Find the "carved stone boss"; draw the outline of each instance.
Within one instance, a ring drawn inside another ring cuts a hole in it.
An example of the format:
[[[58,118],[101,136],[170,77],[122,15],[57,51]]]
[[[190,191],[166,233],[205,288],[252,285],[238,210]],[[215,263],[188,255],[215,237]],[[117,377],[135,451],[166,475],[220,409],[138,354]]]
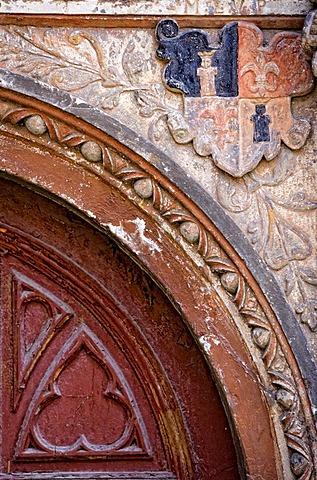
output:
[[[220,32],[218,46],[211,46],[207,33],[199,30],[180,32],[175,20],[167,19],[159,22],[156,32],[158,42],[157,57],[169,62],[164,72],[164,80],[167,88],[184,94],[184,114],[176,112],[167,114],[167,123],[174,140],[182,145],[192,141],[195,151],[202,156],[211,156],[215,164],[221,169],[235,177],[240,177],[256,168],[262,158],[270,161],[277,156],[280,150],[282,140],[290,149],[298,149],[304,145],[310,130],[310,125],[305,119],[294,119],[291,110],[291,98],[309,93],[313,86],[313,76],[301,43],[300,34],[285,32],[276,34],[267,46],[263,46],[263,34],[255,25],[244,22],[233,22],[226,25]]]

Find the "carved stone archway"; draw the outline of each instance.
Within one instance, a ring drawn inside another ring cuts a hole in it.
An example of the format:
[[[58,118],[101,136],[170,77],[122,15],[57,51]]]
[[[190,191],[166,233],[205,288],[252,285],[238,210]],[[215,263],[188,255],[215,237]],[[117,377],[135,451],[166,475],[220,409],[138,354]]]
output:
[[[245,472],[251,478],[261,478],[264,470],[267,479],[295,477],[309,479],[314,468],[314,444],[315,432],[311,404],[315,404],[314,367],[305,353],[305,340],[286,303],[280,299],[278,286],[223,211],[194,184],[184,174],[171,160],[140,137],[100,111],[53,88],[2,70],[1,111],[1,172],[74,209],[117,242],[160,286],[180,312],[205,356],[214,374],[231,422]]]

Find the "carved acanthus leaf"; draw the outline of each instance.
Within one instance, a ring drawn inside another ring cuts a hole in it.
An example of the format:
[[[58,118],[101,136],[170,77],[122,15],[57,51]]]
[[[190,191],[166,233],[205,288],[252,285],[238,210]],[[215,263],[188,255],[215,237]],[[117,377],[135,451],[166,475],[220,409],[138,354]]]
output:
[[[307,277],[313,279],[316,274],[312,257],[313,248],[308,234],[297,227],[294,221],[290,219],[288,212],[311,212],[317,208],[317,202],[314,198],[310,198],[304,191],[298,191],[289,195],[284,199],[281,195],[277,196],[270,187],[281,185],[293,175],[295,167],[296,158],[289,150],[283,151],[274,162],[269,164],[264,172],[259,168],[240,179],[234,179],[228,175],[220,175],[217,185],[217,197],[220,204],[228,211],[235,215],[244,214],[245,231],[249,238],[269,267],[274,271],[283,271],[283,286],[286,294],[303,323],[307,325],[312,331],[316,331],[316,308],[314,299],[316,294],[316,286],[314,282],[305,281],[300,272],[302,268],[310,268],[311,274]]]

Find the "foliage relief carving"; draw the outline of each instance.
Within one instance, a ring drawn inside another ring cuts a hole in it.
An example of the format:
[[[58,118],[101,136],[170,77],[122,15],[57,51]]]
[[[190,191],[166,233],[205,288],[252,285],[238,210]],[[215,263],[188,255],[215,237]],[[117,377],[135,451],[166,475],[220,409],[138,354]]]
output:
[[[86,31],[63,31],[57,34],[55,30],[10,26],[1,28],[0,61],[3,66],[49,83],[54,86],[80,96],[90,89],[89,98],[102,109],[111,110],[118,106],[125,95],[129,95],[140,115],[149,121],[148,137],[154,142],[159,142],[166,133],[166,115],[172,118],[180,114],[174,94],[167,92],[163,85],[155,80],[158,63],[145,53],[145,40],[140,37],[126,42],[109,37],[109,46],[106,52],[96,36]],[[284,213],[291,212],[310,212],[316,209],[317,200],[309,197],[303,192],[298,192],[285,199],[272,193],[272,187],[283,184],[296,170],[295,157],[284,147],[276,159],[267,164],[268,173],[262,175],[258,168],[238,179],[234,179],[218,170],[216,189],[218,201],[232,216],[239,226],[239,213],[247,214],[247,235],[270,269],[281,274],[285,293],[303,323],[313,331],[317,330],[317,303],[316,299],[317,271],[311,260],[312,246],[307,234],[299,229]],[[45,118],[45,125],[52,139],[62,140],[68,145],[82,145],[87,139],[75,134],[53,133],[54,125],[50,119]],[[269,88],[273,88],[278,69],[273,63],[266,65],[265,78],[270,76]],[[261,82],[261,59],[260,55],[257,75],[248,78],[255,82],[255,88],[259,91],[264,88]],[[250,70],[252,64],[246,64],[244,74],[254,75]],[[16,122],[19,115],[16,109],[11,120]],[[27,116],[24,108],[19,121]],[[152,75],[153,83],[149,84],[147,78]],[[5,118],[11,121],[8,111]]]
[[[139,113],[148,123],[148,135],[151,141],[158,142],[167,134],[166,118],[179,115],[178,95],[168,92],[157,80],[157,62],[145,53],[145,37],[124,42],[108,35],[107,50],[95,36],[86,31],[62,31],[57,34],[54,30],[31,27],[4,26],[0,33],[0,61],[2,66],[43,81],[79,96],[85,96],[88,90],[92,103],[106,110],[114,110],[127,95],[137,108]],[[309,197],[303,192],[298,192],[285,199],[274,194],[271,187],[281,185],[295,172],[295,157],[284,146],[279,155],[269,163],[265,161],[268,173],[261,174],[261,166],[239,179],[234,179],[217,169],[216,193],[219,203],[230,213],[238,225],[243,212],[242,226],[247,223],[246,232],[254,246],[271,270],[278,274],[278,281],[282,282],[285,293],[301,321],[313,331],[317,331],[317,304],[316,300],[317,272],[311,259],[312,245],[308,236],[297,228],[295,222],[286,218],[288,212],[310,212],[317,208],[317,200]],[[56,129],[51,119],[43,117],[48,132],[52,139],[61,141],[70,146],[81,145],[87,141],[86,137]],[[14,113],[7,112],[5,117],[9,122],[21,121],[33,112],[24,110],[19,114],[16,108]],[[269,88],[273,88],[278,69],[272,64],[266,64],[265,76],[271,75]],[[260,81],[261,58],[259,57],[257,76],[250,77],[258,91],[264,88]],[[148,77],[152,78],[152,83],[148,83]],[[244,75],[253,73],[245,70]]]
[[[41,115],[47,127],[48,136],[64,146],[66,137],[75,139],[70,146],[77,155],[77,160],[81,163],[87,159],[86,167],[100,175],[100,165],[113,176],[116,182],[120,180],[135,201],[135,193],[140,199],[140,208],[145,208],[148,213],[150,207],[173,227],[181,235],[176,235],[176,239],[182,236],[194,253],[199,255],[203,260],[202,271],[209,281],[214,282],[216,274],[219,283],[235,306],[249,330],[250,336],[263,362],[270,382],[271,394],[280,411],[280,420],[289,452],[291,469],[297,479],[307,480],[313,477],[313,462],[310,447],[310,442],[301,398],[288,361],[279,342],[278,337],[264,311],[256,299],[254,293],[237,267],[228,257],[208,230],[167,191],[145,171],[103,144],[99,144],[102,153],[99,162],[89,161],[89,156],[82,157],[82,146],[94,140],[72,129],[61,122],[32,110],[9,104],[2,119],[15,125],[19,123],[25,126],[25,120],[35,115]],[[266,179],[259,174],[250,174],[248,179],[233,180],[230,176],[224,176],[218,195],[232,200],[225,207],[235,212],[247,211],[251,207],[252,201],[251,192],[272,184],[285,176],[287,168],[285,161],[284,169],[276,167],[275,176]],[[315,203],[300,196],[289,198],[282,206],[286,208],[311,209],[316,207]],[[310,246],[304,237],[298,236],[303,246],[290,249],[294,258],[286,261],[299,262],[302,256],[309,256]],[[283,258],[279,259],[271,255],[272,266],[284,268],[287,264]],[[313,284],[314,280],[313,272],[303,269],[304,274]],[[264,208],[268,208],[263,201],[266,195],[262,192],[257,204]],[[271,197],[269,205],[283,201]],[[261,243],[266,247],[271,236]],[[255,224],[252,233],[258,239]],[[291,227],[285,223],[285,228],[292,232]],[[53,391],[52,402],[57,396]],[[230,195],[224,195],[227,190]],[[237,195],[241,200],[236,200]]]
[[[296,159],[288,150],[282,150],[281,154],[277,160],[270,166],[269,173],[264,174],[258,169],[246,175],[238,181],[227,175],[222,175],[216,187],[218,201],[231,214],[242,215],[246,222],[246,232],[251,242],[272,271],[281,274],[282,284],[285,294],[293,305],[296,312],[300,317],[301,322],[309,327],[311,331],[317,331],[317,304],[316,300],[317,272],[312,260],[313,245],[307,233],[297,227],[294,221],[289,219],[288,212],[298,213],[303,212],[309,213],[317,208],[317,199],[311,198],[301,191],[291,194],[286,198],[276,195],[270,187],[279,185],[286,181],[294,172]]]
[[[150,84],[146,84],[146,76],[156,72],[157,66],[153,60],[145,54],[144,49],[147,40],[140,38],[130,39],[126,45],[121,39],[109,38],[106,52],[95,36],[85,31],[62,31],[59,35],[54,31],[31,27],[23,27],[12,26],[1,29],[0,34],[0,62],[2,66],[50,84],[55,87],[77,95],[83,95],[90,89],[89,95],[93,104],[106,110],[111,110],[117,107],[125,94],[130,94],[133,102],[138,109],[141,116],[154,119],[149,128],[149,136],[154,140],[159,140],[162,120],[166,113],[173,110],[165,101],[166,93],[164,87],[159,83],[154,81]]]

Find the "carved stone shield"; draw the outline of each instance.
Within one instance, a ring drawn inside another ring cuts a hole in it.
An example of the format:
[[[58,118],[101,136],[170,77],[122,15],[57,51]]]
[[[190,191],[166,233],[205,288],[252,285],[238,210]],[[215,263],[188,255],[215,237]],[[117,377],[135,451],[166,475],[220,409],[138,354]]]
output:
[[[158,24],[157,31],[158,46],[157,53],[158,57],[169,61],[164,73],[164,78],[167,88],[184,94],[184,113],[174,112],[168,114],[167,122],[170,132],[177,143],[186,143],[193,141],[194,150],[201,156],[212,156],[214,163],[223,170],[236,177],[240,177],[254,169],[263,158],[271,161],[279,152],[282,140],[290,149],[299,149],[305,142],[310,130],[309,122],[301,119],[294,119],[291,110],[291,97],[305,95],[313,87],[313,76],[301,44],[300,36],[295,33],[283,32],[275,35],[268,46],[263,47],[263,34],[255,25],[243,22],[234,22],[227,25],[221,30],[219,38],[220,46],[212,46],[206,33],[199,30],[193,30],[180,33],[176,22],[172,20],[163,20]]]

